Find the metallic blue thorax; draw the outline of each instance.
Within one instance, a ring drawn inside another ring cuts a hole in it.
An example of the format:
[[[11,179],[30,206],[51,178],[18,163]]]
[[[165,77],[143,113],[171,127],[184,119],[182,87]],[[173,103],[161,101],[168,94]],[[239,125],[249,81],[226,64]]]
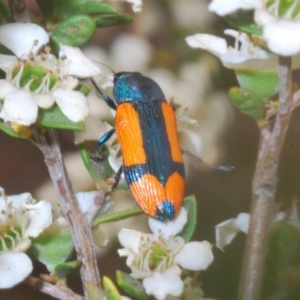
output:
[[[144,102],[153,100],[158,99],[166,99],[161,89],[157,83],[150,78],[144,76],[140,73],[136,72],[120,72],[115,74],[114,79],[114,88],[113,92],[114,98],[117,103],[132,101],[140,101]]]

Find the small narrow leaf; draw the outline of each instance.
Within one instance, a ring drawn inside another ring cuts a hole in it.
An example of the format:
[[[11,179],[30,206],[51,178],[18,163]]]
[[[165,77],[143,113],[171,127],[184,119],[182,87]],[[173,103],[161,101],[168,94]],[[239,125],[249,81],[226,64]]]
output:
[[[185,226],[180,235],[186,242],[189,242],[191,239],[195,231],[197,223],[197,203],[196,199],[194,195],[190,195],[184,199],[183,205],[186,209],[188,213],[188,222]]]
[[[60,264],[66,261],[72,253],[74,248],[71,234],[68,229],[68,225],[66,221],[61,218],[53,223],[46,229],[36,238],[32,239],[32,244],[29,252],[41,262],[46,265],[47,269],[52,273],[56,272],[55,271],[55,267]]]
[[[102,14],[116,14],[117,12],[117,10],[113,7],[109,5],[103,3],[93,2],[88,2],[80,4],[73,10],[74,15],[75,14],[85,14],[89,15]]]
[[[112,187],[107,184],[106,180],[114,175],[114,171],[109,164],[108,159],[109,153],[105,145],[100,148],[101,154],[97,150],[97,146],[96,142],[88,141],[84,141],[86,142],[80,144],[80,153],[83,160],[85,166],[96,184],[97,188],[101,188],[105,187],[110,188]]]
[[[141,281],[138,280],[134,278],[128,274],[117,269],[116,274],[116,279],[119,286],[126,292],[134,297],[138,298],[139,299],[146,299],[147,295]]]
[[[264,105],[263,101],[253,92],[249,90],[237,87],[234,87],[229,90],[229,97],[231,101],[232,104],[242,113],[252,118],[256,121],[259,122],[263,122]]]
[[[66,117],[62,112],[60,108],[56,105],[54,105],[54,106],[47,110],[41,110],[40,109],[38,118],[37,123],[45,127],[52,128],[61,129],[82,131],[84,128],[84,123],[82,122],[73,122]]]
[[[255,71],[236,71],[237,80],[238,80],[240,87],[249,90],[253,92],[265,103],[269,101],[271,97],[278,93],[278,75],[277,70],[274,70],[254,72]]]
[[[237,29],[247,33],[253,33],[251,34],[261,35],[262,31],[260,27],[255,23],[254,18],[254,11],[252,10],[239,10],[231,14],[224,16],[224,19],[232,26]]]
[[[77,269],[81,266],[81,262],[77,260],[78,261],[60,263],[60,264],[57,265],[54,270],[54,273],[57,277],[60,283],[66,285],[66,279],[69,273]]]
[[[94,227],[102,223],[113,222],[111,221],[116,221],[130,217],[143,213],[143,211],[139,208],[135,208],[137,209],[131,209],[120,212],[117,212],[112,214],[101,216],[97,218],[93,221],[93,227]]]
[[[14,131],[11,127],[9,123],[3,122],[0,120],[0,130],[1,130],[6,133],[6,134],[16,138],[26,139],[27,138],[20,134],[18,134],[15,130]]]
[[[55,29],[51,37],[54,42],[58,45],[61,44],[79,47],[87,43],[92,37],[96,29],[96,23],[92,17],[85,15],[74,15],[61,22]]]
[[[6,3],[2,3],[4,2],[1,0],[0,3],[0,16],[5,20],[7,21],[5,22],[12,22],[14,21],[11,15],[8,7]]]
[[[88,298],[88,300],[99,300],[104,299],[102,295],[103,294],[102,291],[99,286],[98,286],[91,282],[87,282]]]
[[[96,17],[94,18],[98,27],[112,26],[130,22],[134,19],[133,18],[131,15],[125,14],[122,14],[118,15],[113,15],[104,17]]]
[[[121,300],[121,297],[117,289],[111,279],[105,276],[103,278],[103,286],[106,299],[107,300]]]

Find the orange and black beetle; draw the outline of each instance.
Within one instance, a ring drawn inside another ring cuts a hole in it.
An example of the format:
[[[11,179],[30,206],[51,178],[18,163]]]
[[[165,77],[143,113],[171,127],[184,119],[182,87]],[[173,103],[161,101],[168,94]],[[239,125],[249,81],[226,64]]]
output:
[[[161,89],[155,81],[137,72],[119,72],[114,75],[114,86],[113,93],[115,102],[98,89],[104,99],[110,107],[116,110],[115,123],[115,128],[108,132],[99,139],[98,146],[103,145],[112,135],[115,130],[123,155],[123,165],[116,177],[116,186],[123,171],[125,180],[133,197],[145,213],[164,222],[165,218],[172,219],[178,214],[181,208],[185,186],[183,156],[177,135],[176,118],[174,108],[167,102]]]

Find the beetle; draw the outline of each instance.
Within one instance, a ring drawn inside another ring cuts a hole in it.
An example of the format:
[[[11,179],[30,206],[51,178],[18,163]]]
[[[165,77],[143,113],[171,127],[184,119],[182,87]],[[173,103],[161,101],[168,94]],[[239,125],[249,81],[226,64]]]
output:
[[[102,136],[97,143],[99,148],[116,132],[123,156],[123,165],[117,173],[115,187],[118,182],[123,171],[126,183],[133,198],[145,213],[152,217],[162,221],[166,219],[173,219],[180,211],[182,204],[185,186],[185,174],[182,151],[178,140],[175,111],[173,107],[166,100],[163,91],[155,81],[137,72],[119,72],[114,74],[113,100],[101,91],[92,79],[94,85],[110,108],[116,110],[115,121],[115,127]]]

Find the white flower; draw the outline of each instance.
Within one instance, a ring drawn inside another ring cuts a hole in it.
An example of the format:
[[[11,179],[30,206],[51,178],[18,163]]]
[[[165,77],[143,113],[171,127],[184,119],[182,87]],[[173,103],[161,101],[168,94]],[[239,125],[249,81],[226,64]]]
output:
[[[121,244],[125,248],[118,250],[119,255],[128,257],[126,263],[131,269],[133,278],[143,279],[143,284],[147,294],[153,295],[160,300],[166,299],[167,295],[178,296],[183,293],[184,283],[180,277],[181,273],[181,268],[197,271],[206,269],[213,260],[213,256],[210,243],[206,241],[185,243],[183,239],[179,236],[174,236],[183,229],[187,219],[187,213],[183,207],[180,213],[176,219],[163,223],[149,217],[149,224],[153,234],[146,234],[133,230],[123,229],[119,232],[118,237]]]
[[[124,1],[130,3],[132,6],[133,11],[136,12],[140,12],[142,8],[142,0],[114,0],[117,1]]]
[[[231,13],[237,10],[242,9],[246,10],[251,9],[253,9],[261,6],[262,4],[262,0],[212,0],[208,7],[209,11],[215,12],[217,14],[221,16],[223,16]]]
[[[277,9],[270,7],[266,9],[257,9],[255,12],[255,20],[259,25],[263,26],[263,32],[262,36],[266,43],[269,49],[274,53],[285,56],[291,56],[300,53],[300,41],[298,37],[300,29],[300,17],[299,12],[297,17],[291,18],[292,10],[288,10],[285,16],[278,16]],[[298,2],[294,0],[294,4],[297,4]]]
[[[235,218],[229,219],[220,223],[216,225],[215,230],[216,228],[216,245],[219,249],[223,250],[223,249],[226,245],[230,244],[232,240],[233,240],[237,233],[241,232],[241,231],[247,234],[249,229],[250,215],[247,213],[241,213]],[[273,217],[272,224],[280,222],[286,218],[286,213],[282,212],[279,212]],[[292,216],[290,220],[293,218]]]
[[[0,288],[9,288],[24,280],[32,271],[32,264],[30,258],[24,253],[31,245],[30,237],[37,237],[44,229],[50,225],[52,221],[51,204],[45,201],[39,201],[36,204],[29,193],[25,193],[18,195],[10,196],[6,196],[3,189],[0,187],[0,274]]]
[[[60,45],[59,59],[52,55],[49,48],[45,47],[43,51],[38,54],[36,44],[40,46],[48,42],[49,38],[46,32],[40,27],[36,25],[28,24],[13,23],[0,26],[0,42],[10,49],[17,56],[6,55],[0,54],[0,67],[6,74],[6,80],[0,80],[0,99],[4,99],[3,107],[0,113],[0,119],[22,125],[28,126],[36,121],[38,114],[38,108],[47,109],[51,107],[56,103],[60,107],[62,111],[71,121],[76,122],[84,120],[89,111],[89,106],[86,97],[78,91],[74,90],[78,83],[78,80],[71,76],[84,77],[88,77],[96,75],[100,73],[100,69],[84,56],[79,49],[68,46]],[[18,38],[20,30],[24,35],[20,42]],[[4,42],[8,39],[9,43]]]
[[[224,33],[235,38],[234,47],[228,46],[226,40],[209,34],[197,34],[187,37],[186,41],[190,47],[203,49],[209,51],[220,59],[225,67],[237,70],[266,70],[274,68],[277,61],[277,57],[268,53],[252,43],[247,34],[233,30],[227,28]]]
[[[230,244],[238,232],[243,231],[244,233],[248,233],[249,223],[250,219],[250,215],[246,213],[240,213],[237,218],[233,218],[222,222],[217,225],[216,226],[216,245],[219,249],[223,250],[223,249],[226,245]]]
[[[262,37],[265,41],[269,49],[274,53],[285,56],[291,56],[300,52],[300,41],[298,37],[300,28],[300,15],[298,7],[299,1],[290,1],[286,6],[284,11],[280,8],[281,0],[272,1],[256,0],[213,0],[209,6],[209,10],[214,12],[222,16],[234,12],[239,9],[254,9],[255,13],[254,15],[255,21],[263,30]]]

